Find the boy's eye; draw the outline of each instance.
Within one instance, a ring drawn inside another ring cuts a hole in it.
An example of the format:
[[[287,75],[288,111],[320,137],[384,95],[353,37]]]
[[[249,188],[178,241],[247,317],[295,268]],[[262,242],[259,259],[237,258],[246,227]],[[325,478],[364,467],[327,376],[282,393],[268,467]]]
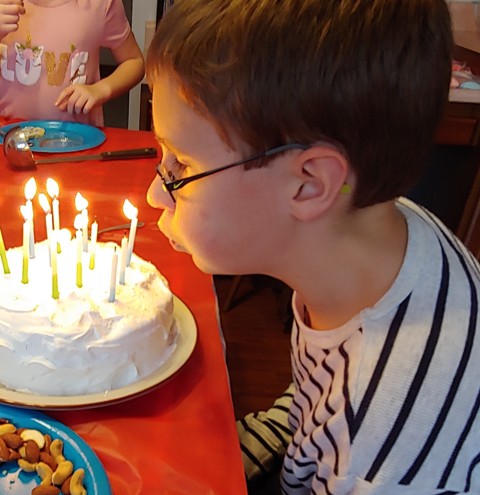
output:
[[[179,161],[175,158],[172,161],[170,168],[171,173],[174,177],[176,179],[182,178],[184,176],[187,166]]]

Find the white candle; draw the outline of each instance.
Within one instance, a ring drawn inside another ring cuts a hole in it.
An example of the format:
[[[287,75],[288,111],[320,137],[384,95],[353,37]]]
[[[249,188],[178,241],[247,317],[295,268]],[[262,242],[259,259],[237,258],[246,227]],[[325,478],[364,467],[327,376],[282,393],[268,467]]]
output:
[[[83,223],[84,219],[82,214],[77,214],[75,218],[74,225],[76,232],[77,255],[76,266],[76,284],[79,288],[83,286],[82,260],[83,252],[83,241],[82,236]]]
[[[56,232],[51,234],[49,240],[48,239],[49,244],[49,248],[51,264],[52,276],[52,299],[59,299],[58,278],[57,253],[57,245]]]
[[[91,229],[91,236],[89,248],[90,259],[89,264],[89,269],[93,270],[95,267],[95,256],[96,246],[98,231],[98,224],[95,220],[92,224]]]
[[[39,202],[41,206],[45,213],[45,218],[46,232],[47,240],[50,240],[53,229],[53,218],[49,202],[47,196],[43,193],[39,193]]]
[[[60,226],[59,205],[59,201],[57,197],[54,197],[52,201],[53,219],[53,225],[55,230],[60,230]]]
[[[138,224],[138,209],[127,199],[126,199],[123,206],[123,210],[125,214],[131,221],[129,233],[128,242],[127,255],[126,266],[129,266],[131,261],[131,257],[133,253],[137,224]]]
[[[52,178],[48,178],[46,182],[47,191],[49,195],[52,199],[53,223],[53,228],[56,232],[60,230],[59,201],[58,199],[59,193],[59,187],[56,181]],[[59,242],[57,245],[57,252],[60,253],[61,251]]]
[[[32,200],[36,194],[37,188],[36,183],[33,177],[26,182],[24,190],[26,199],[26,207],[30,209],[29,220],[30,233],[29,238],[29,254],[30,258],[35,258],[35,243],[34,234],[33,207]]]
[[[120,284],[125,285],[125,275],[127,258],[128,242],[126,235],[124,235],[121,242],[121,250],[120,263],[119,282]]]
[[[2,232],[0,229],[0,255],[2,263],[4,274],[10,274],[10,270],[6,253],[6,251],[3,238]]]
[[[134,217],[131,222],[128,241],[127,255],[127,259],[126,262],[127,266],[130,266],[131,258],[133,253],[133,249],[135,240],[136,230],[138,221],[138,217]]]
[[[82,214],[84,218],[82,230],[83,230],[83,251],[88,252],[88,211],[87,206],[88,208],[88,202],[78,191],[75,198],[75,205],[77,210]]]
[[[50,247],[50,240],[52,236],[53,226],[53,219],[51,211],[49,202],[47,196],[43,193],[39,193],[39,202],[41,206],[45,213],[45,217],[46,233],[47,240]],[[51,254],[49,248],[49,258],[51,264]]]
[[[84,216],[83,237],[83,250],[84,252],[88,252],[88,211],[86,208],[81,212]]]
[[[118,259],[117,248],[115,247],[112,257],[111,274],[110,281],[109,302],[113,302],[115,301],[116,291],[116,281],[117,271]]]
[[[29,260],[30,248],[30,225],[29,221],[30,209],[25,205],[21,205],[20,209],[25,221],[23,225],[23,240],[22,263],[22,276],[21,283],[27,284],[29,280],[28,279]]]

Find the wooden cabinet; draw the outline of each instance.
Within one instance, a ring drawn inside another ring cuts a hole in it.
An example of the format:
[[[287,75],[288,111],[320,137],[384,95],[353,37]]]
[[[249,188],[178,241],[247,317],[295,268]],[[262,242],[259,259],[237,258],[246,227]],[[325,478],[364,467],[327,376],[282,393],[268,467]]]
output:
[[[436,142],[441,145],[454,145],[471,147],[469,158],[473,163],[475,169],[471,183],[464,205],[460,221],[456,233],[479,260],[480,258],[480,91],[474,90],[453,90],[450,95],[450,101],[447,106],[444,118],[437,132]],[[480,74],[480,53],[456,46],[454,53],[454,58],[459,61],[465,61],[474,74]],[[452,173],[454,173],[457,164],[452,163]],[[460,166],[456,173],[462,173]],[[448,202],[449,197],[443,199]]]

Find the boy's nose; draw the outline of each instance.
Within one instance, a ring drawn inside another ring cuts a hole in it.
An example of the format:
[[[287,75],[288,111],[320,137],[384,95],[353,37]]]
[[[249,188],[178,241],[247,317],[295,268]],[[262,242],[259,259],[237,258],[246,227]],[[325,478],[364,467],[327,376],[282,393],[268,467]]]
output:
[[[147,193],[147,201],[149,205],[157,209],[173,209],[175,205],[174,204],[168,192],[165,191],[163,187],[162,181],[157,174],[149,186]]]

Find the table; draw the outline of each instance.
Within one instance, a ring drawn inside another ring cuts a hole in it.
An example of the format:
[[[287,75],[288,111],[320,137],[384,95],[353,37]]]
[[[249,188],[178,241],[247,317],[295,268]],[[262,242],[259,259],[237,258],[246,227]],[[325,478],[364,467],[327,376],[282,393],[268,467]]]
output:
[[[22,231],[19,207],[24,201],[24,185],[31,176],[35,177],[39,191],[44,191],[47,177],[53,177],[60,185],[60,216],[62,227],[72,226],[75,213],[74,198],[78,191],[89,201],[89,214],[96,215],[99,228],[126,222],[122,209],[124,199],[128,198],[139,210],[139,220],[146,224],[136,232],[135,252],[154,263],[169,281],[172,290],[192,311],[198,327],[198,342],[192,355],[183,368],[156,390],[135,399],[101,408],[45,412],[66,424],[83,437],[99,456],[108,474],[115,495],[202,495],[245,494],[246,490],[226,367],[219,331],[212,278],[202,273],[196,268],[188,255],[174,252],[156,225],[160,213],[146,204],[146,190],[153,176],[157,158],[104,162],[95,161],[42,165],[35,171],[14,171],[9,169],[2,152],[0,159],[0,225],[7,248],[21,245]],[[94,150],[83,151],[78,154],[129,148],[151,147],[157,145],[151,132],[106,128],[107,141]],[[44,222],[35,222],[36,240],[45,238]],[[101,240],[120,241],[124,231],[117,231],[104,236]],[[35,217],[43,218],[41,208],[35,200]]]

